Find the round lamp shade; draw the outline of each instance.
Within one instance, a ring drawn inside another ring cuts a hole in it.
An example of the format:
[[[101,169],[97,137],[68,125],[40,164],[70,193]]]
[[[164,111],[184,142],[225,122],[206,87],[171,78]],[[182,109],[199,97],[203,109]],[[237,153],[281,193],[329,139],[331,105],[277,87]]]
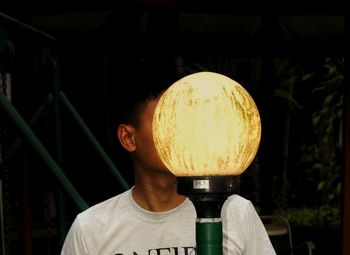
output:
[[[212,72],[199,72],[187,76],[179,80],[169,87],[161,97],[156,107],[153,120],[153,136],[156,149],[161,159],[168,169],[176,176],[211,176],[240,175],[250,165],[256,154],[259,146],[261,134],[261,124],[258,110],[254,101],[247,91],[239,84],[226,76]]]

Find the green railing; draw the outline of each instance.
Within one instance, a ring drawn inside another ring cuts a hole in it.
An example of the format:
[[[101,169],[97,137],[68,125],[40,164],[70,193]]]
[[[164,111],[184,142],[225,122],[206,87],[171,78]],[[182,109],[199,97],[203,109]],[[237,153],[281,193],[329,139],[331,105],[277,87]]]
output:
[[[47,165],[54,175],[63,186],[68,193],[82,211],[88,208],[88,204],[84,200],[77,191],[66,176],[59,165],[56,162],[37,137],[33,132],[29,126],[23,119],[2,92],[0,94],[0,102],[2,106],[7,113],[13,121],[21,133],[27,140],[32,147],[34,149]]]
[[[98,154],[103,160],[106,165],[106,166],[116,178],[120,184],[125,190],[129,188],[129,185],[120,173],[112,161],[108,156],[101,145],[99,144],[97,140],[77,112],[73,106],[63,92],[61,90],[60,95],[60,99],[62,100],[63,104],[69,111],[69,112],[79,125],[85,135],[95,149]]]
[[[112,174],[117,180],[123,189],[128,189],[129,185],[120,173],[110,158],[90,130],[66,96],[60,89],[60,76],[59,63],[57,58],[55,59],[50,56],[50,50],[48,44],[43,46],[42,57],[43,61],[52,61],[52,65],[55,69],[53,73],[53,93],[48,96],[46,101],[36,111],[29,123],[26,122],[8,99],[4,93],[0,90],[0,104],[7,114],[17,127],[19,131],[46,164],[49,169],[81,211],[87,209],[89,206],[76,189],[64,173],[62,168],[63,156],[61,122],[61,107],[64,106],[81,129],[86,138],[91,144]],[[54,106],[55,121],[56,161],[34,133],[31,127],[37,123],[46,109],[46,108],[52,105]],[[56,43],[56,39],[50,35],[0,12],[0,20],[6,21],[0,24],[0,43],[6,41],[7,27],[9,24],[14,25],[31,32],[46,39],[51,44]],[[17,138],[8,151],[7,156],[8,160],[16,152],[22,142],[21,138]],[[64,213],[59,213],[60,219],[60,234],[62,240],[66,234]],[[59,204],[60,211],[66,206],[64,200],[60,195]]]

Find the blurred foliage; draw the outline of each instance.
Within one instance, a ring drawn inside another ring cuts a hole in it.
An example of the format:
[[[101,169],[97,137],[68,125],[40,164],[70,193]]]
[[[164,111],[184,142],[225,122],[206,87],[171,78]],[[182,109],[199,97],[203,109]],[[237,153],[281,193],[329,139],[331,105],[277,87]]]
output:
[[[315,109],[312,114],[312,122],[315,140],[302,144],[301,151],[301,157],[300,161],[301,165],[305,167],[306,173],[313,175],[315,172],[319,178],[317,188],[323,204],[331,204],[338,205],[341,199],[342,187],[341,173],[342,165],[343,129],[344,101],[344,89],[343,85],[344,77],[344,59],[334,58],[326,58],[324,64],[324,74],[319,83],[314,88],[312,92],[313,96],[321,99],[319,104],[315,106]],[[307,73],[302,75],[305,81],[313,80],[314,74]]]
[[[304,122],[305,129],[308,129],[304,138],[301,139],[300,151],[295,168],[299,169],[297,181],[294,181],[294,191],[296,191],[297,195],[291,192],[292,196],[299,196],[293,199],[302,201],[304,197],[312,198],[308,204],[299,204],[299,207],[289,208],[287,206],[279,208],[292,224],[303,226],[326,227],[340,227],[341,211],[342,179],[343,145],[344,95],[344,58],[325,58],[324,60],[311,66],[304,65],[295,72],[297,82],[295,83],[294,92],[296,96],[306,87],[310,89],[309,98],[304,99],[305,102],[295,99],[306,117],[308,124]]]
[[[294,208],[277,212],[282,215],[288,219],[291,225],[296,226],[310,227],[327,228],[336,228],[340,226],[341,222],[339,215],[341,214],[340,207],[336,207],[328,205],[323,205],[319,207],[308,208],[310,207]]]

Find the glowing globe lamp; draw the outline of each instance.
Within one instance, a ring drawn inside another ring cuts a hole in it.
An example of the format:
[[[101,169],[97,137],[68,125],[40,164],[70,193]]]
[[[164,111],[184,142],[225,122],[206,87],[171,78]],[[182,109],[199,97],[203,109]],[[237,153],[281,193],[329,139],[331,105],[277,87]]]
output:
[[[197,214],[196,232],[197,254],[201,255],[205,254],[216,255],[222,254],[222,239],[221,208],[227,197],[236,192],[238,176],[248,168],[257,153],[261,136],[261,125],[259,112],[254,101],[247,91],[238,83],[226,76],[212,72],[199,72],[187,76],[177,81],[168,88],[161,97],[155,110],[153,122],[153,136],[157,152],[165,165],[177,178],[177,187],[178,193],[188,196],[194,204]]]

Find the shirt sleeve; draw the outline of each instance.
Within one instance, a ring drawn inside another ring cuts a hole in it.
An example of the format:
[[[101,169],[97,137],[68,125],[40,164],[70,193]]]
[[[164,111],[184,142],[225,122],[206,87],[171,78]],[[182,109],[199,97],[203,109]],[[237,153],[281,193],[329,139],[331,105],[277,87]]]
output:
[[[233,195],[227,199],[223,206],[222,212],[223,230],[223,246],[225,255],[277,255],[272,245],[266,230],[251,201],[237,195]]]
[[[79,218],[77,217],[74,221],[70,228],[70,229],[66,237],[61,251],[61,255],[88,255],[90,254],[87,247],[86,242],[84,238],[83,232],[79,223]]]
[[[272,245],[266,230],[260,218],[251,202],[248,202],[246,210],[243,216],[243,222],[244,226],[243,231],[245,243],[245,250],[244,255],[254,255],[258,254],[271,255],[277,255]]]

